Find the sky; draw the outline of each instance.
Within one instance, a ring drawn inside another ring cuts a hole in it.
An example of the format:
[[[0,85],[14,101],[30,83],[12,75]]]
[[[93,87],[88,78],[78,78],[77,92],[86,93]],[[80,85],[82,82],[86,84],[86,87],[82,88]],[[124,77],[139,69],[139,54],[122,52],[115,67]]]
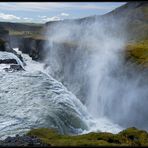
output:
[[[19,22],[38,23],[44,23],[50,21],[55,21],[59,20],[70,19],[81,18],[93,15],[101,15],[111,11],[112,10],[126,3],[127,2],[0,2],[0,21],[11,22]]]

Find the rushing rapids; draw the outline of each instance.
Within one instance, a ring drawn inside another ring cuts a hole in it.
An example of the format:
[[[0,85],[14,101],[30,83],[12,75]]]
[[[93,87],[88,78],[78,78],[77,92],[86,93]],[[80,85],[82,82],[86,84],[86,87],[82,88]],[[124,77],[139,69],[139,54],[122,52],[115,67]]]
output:
[[[86,133],[92,131],[108,131],[116,133],[122,129],[119,126],[112,123],[108,120],[103,118],[98,121],[92,118],[88,112],[86,107],[70,92],[59,82],[51,77],[50,75],[46,74],[46,71],[43,71],[43,64],[31,60],[31,58],[27,55],[23,54],[24,60],[26,62],[26,66],[24,67],[26,71],[20,71],[9,73],[10,72],[1,71],[0,74],[1,79],[0,86],[0,119],[0,135],[2,139],[7,136],[19,134],[23,134],[29,130],[33,128],[42,127],[56,128],[60,133],[67,134],[81,134]],[[18,62],[19,58],[15,57]],[[9,57],[9,53],[5,53]]]

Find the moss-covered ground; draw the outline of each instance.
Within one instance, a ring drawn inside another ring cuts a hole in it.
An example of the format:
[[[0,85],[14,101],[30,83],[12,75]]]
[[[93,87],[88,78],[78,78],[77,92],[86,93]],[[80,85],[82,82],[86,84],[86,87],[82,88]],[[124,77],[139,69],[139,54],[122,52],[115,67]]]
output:
[[[140,130],[136,128],[132,127],[133,128],[128,128],[122,131],[117,134],[107,133],[108,132],[92,133],[94,132],[90,133],[87,134],[74,136],[64,135],[59,134],[56,130],[52,129],[44,128],[33,129],[26,134],[30,136],[35,136],[39,138],[45,143],[50,145],[51,146],[148,146],[148,134],[146,131]]]
[[[145,67],[148,67],[148,40],[142,40],[144,41],[139,41],[131,43],[130,43],[126,46],[127,56],[128,58],[133,60],[134,61],[138,64],[140,64]]]

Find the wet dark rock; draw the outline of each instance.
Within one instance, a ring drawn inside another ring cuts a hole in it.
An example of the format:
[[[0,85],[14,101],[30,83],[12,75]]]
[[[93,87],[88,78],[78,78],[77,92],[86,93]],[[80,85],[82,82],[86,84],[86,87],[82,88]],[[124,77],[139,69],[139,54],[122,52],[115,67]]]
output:
[[[11,66],[10,64],[10,68],[18,71],[19,70],[24,70],[21,65],[16,64],[12,64]]]
[[[4,142],[8,143],[12,141],[12,139],[9,135],[4,141]]]
[[[17,64],[17,61],[14,59],[0,59],[0,64]]]
[[[10,68],[5,68],[3,69],[7,72],[9,72],[22,71],[22,70],[25,71],[21,65],[16,64],[12,64],[11,63]],[[17,136],[18,136],[18,135],[17,134]]]
[[[25,63],[22,56],[20,54],[17,54],[17,52],[11,48],[8,42],[4,41],[2,39],[0,39],[0,51],[4,51],[4,52],[10,52],[14,54],[22,61],[22,63],[25,65]],[[4,61],[5,62],[4,60],[1,60],[0,62],[3,62]],[[16,64],[16,62],[13,61],[14,64]],[[10,61],[11,60],[12,61],[12,59],[6,61]],[[9,63],[9,62],[8,62]],[[7,63],[6,64],[7,64]]]
[[[46,55],[46,51],[48,51],[46,44],[47,44],[47,40],[43,39],[37,39],[30,37],[26,38],[22,38],[21,42],[19,46],[19,50],[23,52],[21,53],[25,53],[27,54],[31,57],[33,58],[31,59],[38,61],[42,61]]]
[[[40,139],[35,136],[30,136],[22,135],[24,136],[16,135],[17,136],[13,137],[8,136],[5,140],[1,140],[0,142],[0,146],[34,146],[32,147],[37,146],[46,146],[46,147],[50,145],[48,145],[43,143]]]

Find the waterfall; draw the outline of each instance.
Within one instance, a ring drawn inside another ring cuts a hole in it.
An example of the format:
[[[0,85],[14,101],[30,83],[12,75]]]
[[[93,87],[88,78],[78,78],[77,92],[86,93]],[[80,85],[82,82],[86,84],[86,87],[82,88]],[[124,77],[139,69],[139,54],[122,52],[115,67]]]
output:
[[[53,78],[44,70],[44,64],[33,61],[31,59],[28,55],[22,53],[22,57],[23,57],[26,64],[24,67],[25,71],[19,71],[10,73],[4,72],[6,71],[1,71],[0,75],[1,79],[0,86],[1,86],[0,93],[0,110],[1,114],[0,119],[0,129],[1,131],[0,136],[2,139],[8,136],[13,136],[17,134],[21,135],[33,128],[45,127],[52,128],[56,128],[60,133],[65,134],[80,134],[87,133],[93,131],[104,131],[117,132],[122,129],[117,125],[115,125],[109,121],[105,119],[98,121],[94,119],[88,111],[85,105],[83,105],[79,99],[73,94],[69,91],[67,89],[64,85]]]
[[[61,134],[82,134],[90,132],[109,132],[116,133],[127,127],[132,126],[148,129],[147,112],[147,97],[148,99],[147,88],[148,80],[147,75],[147,71],[141,71],[130,63],[126,63],[123,52],[126,44],[126,37],[122,33],[123,30],[120,27],[122,23],[117,23],[113,18],[108,25],[105,21],[96,21],[92,23],[72,24],[63,24],[52,26],[50,28],[49,45],[49,51],[47,51],[45,60],[41,63],[34,61],[27,55],[22,53],[16,49],[15,50],[21,54],[26,64],[24,67],[25,71],[18,71],[10,73],[3,71],[0,74],[1,79],[0,86],[0,113],[1,111],[0,121],[1,139],[5,136],[17,134],[22,134],[33,128],[45,127],[52,128],[56,128]],[[21,61],[15,56],[8,53],[0,52],[0,57],[2,58],[7,56],[15,58],[18,63]],[[45,64],[50,66],[45,69]]]

